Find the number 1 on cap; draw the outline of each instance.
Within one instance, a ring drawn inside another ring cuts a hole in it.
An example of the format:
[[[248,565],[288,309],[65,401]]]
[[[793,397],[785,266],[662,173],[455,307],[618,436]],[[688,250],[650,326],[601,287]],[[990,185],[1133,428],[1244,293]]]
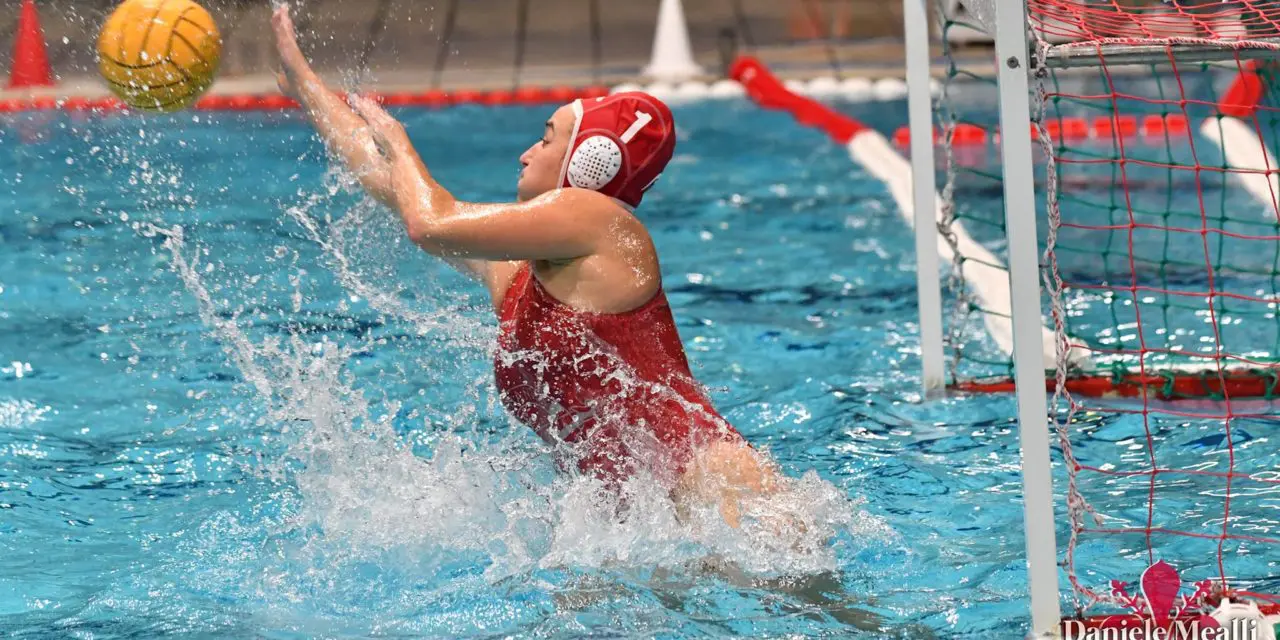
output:
[[[645,126],[653,120],[650,114],[640,111],[635,111],[637,119],[622,135],[620,139],[624,144],[628,144],[639,132]]]

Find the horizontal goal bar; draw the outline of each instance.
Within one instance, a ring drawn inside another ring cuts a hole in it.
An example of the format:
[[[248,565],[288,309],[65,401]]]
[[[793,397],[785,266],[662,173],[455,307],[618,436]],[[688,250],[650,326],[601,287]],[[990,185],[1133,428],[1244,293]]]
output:
[[[1280,39],[1268,39],[1234,42],[1187,42],[1182,40],[1114,42],[1081,42],[1050,46],[1045,53],[1046,66],[1057,68],[1064,68],[1098,66],[1104,62],[1108,66],[1166,64],[1171,62],[1190,63],[1261,59],[1280,59]]]

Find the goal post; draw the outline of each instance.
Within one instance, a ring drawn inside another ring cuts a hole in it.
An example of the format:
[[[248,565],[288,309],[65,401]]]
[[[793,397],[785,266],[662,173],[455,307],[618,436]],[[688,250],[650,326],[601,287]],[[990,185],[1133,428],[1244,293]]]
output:
[[[1044,373],[1040,283],[1032,146],[1029,136],[1010,135],[1002,138],[1001,151],[1010,287],[1012,296],[1013,352],[1017,398],[1024,512],[1024,525],[1033,634],[1043,634],[1056,629],[1061,618],[1056,560],[1056,539],[1046,401],[1043,385]],[[1022,0],[994,0],[994,10],[982,10],[983,14],[993,16],[999,103],[1000,130],[1027,133],[1030,127],[1030,109],[1027,73],[1030,63],[1025,35],[1026,8]]]
[[[946,378],[943,339],[943,316],[938,247],[939,231],[935,216],[938,198],[933,178],[935,159],[932,136],[919,136],[910,141],[915,244],[917,263],[917,291],[922,371],[922,397],[927,400],[939,397],[945,392]],[[931,131],[933,124],[933,96],[930,65],[929,0],[903,0],[904,28],[909,119],[912,129]]]
[[[1032,633],[1060,637],[1064,622],[1107,624],[1163,613],[1134,586],[1154,567],[1181,572],[1189,605],[1173,613],[1218,612],[1233,601],[1249,603],[1259,615],[1280,613],[1280,583],[1268,559],[1280,557],[1280,518],[1273,519],[1269,495],[1280,491],[1280,454],[1264,442],[1280,428],[1280,176],[1274,149],[1279,138],[1280,0],[941,0],[931,7],[945,72],[931,123],[912,118],[908,137],[894,136],[900,144],[935,146],[943,176],[916,168],[917,192],[937,188],[942,197],[937,234],[942,238],[944,370],[953,393],[1016,393],[1020,436]],[[975,33],[987,34],[993,45],[973,45]]]

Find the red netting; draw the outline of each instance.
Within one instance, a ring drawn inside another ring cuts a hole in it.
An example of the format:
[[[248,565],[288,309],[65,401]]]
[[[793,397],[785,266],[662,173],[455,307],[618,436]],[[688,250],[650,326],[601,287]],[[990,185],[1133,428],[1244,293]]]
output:
[[[1207,2],[1184,0],[1169,2],[1146,2],[1029,0],[1028,7],[1033,28],[1048,41],[1131,41],[1142,40],[1211,42],[1219,45],[1240,46],[1248,42],[1280,37],[1280,3],[1273,0],[1214,0]]]
[[[1280,554],[1280,526],[1263,496],[1280,491],[1276,457],[1262,450],[1246,451],[1247,443],[1268,436],[1277,415],[1271,399],[1279,389],[1280,211],[1273,152],[1278,103],[1240,88],[1256,78],[1247,47],[1239,49],[1232,63],[1216,67],[1184,61],[1167,45],[1140,73],[1117,71],[1100,51],[1094,71],[1048,74],[1038,88],[1039,122],[1097,112],[1109,118],[1179,118],[1191,126],[1143,138],[1114,133],[1085,142],[1065,140],[1041,126],[1038,136],[1044,153],[1049,233],[1046,244],[1051,317],[1061,341],[1089,354],[1092,372],[1060,362],[1055,381],[1058,442],[1068,470],[1067,508],[1071,529],[1065,555],[1067,572],[1081,613],[1094,603],[1122,604],[1109,580],[1135,580],[1138,574],[1104,576],[1108,553],[1149,565],[1163,559],[1179,565],[1193,581],[1212,577],[1214,592],[1275,591],[1267,564],[1255,559]],[[1034,20],[1046,33],[1065,22],[1086,30],[1092,39],[1206,39],[1234,44],[1275,34],[1280,4],[1216,3],[1192,7],[1183,2],[1135,8],[1035,3]],[[1125,445],[1106,452],[1084,425],[1093,423]],[[1100,174],[1111,178],[1109,189],[1075,189],[1070,186]],[[1128,399],[1124,402],[1098,403],[1097,396]]]
[[[1215,598],[1225,593],[1265,603],[1280,589],[1280,451],[1272,443],[1280,426],[1280,167],[1273,148],[1280,137],[1280,107],[1274,63],[1263,62],[1280,41],[1280,0],[1134,3],[1029,0],[1032,32],[1039,42],[1033,85],[1037,166],[1019,178],[1037,183],[1040,238],[1010,238],[1009,242],[1040,242],[1046,289],[1044,320],[1057,342],[1056,369],[1047,372],[1057,447],[1061,562],[1072,591],[1070,615],[1124,614],[1143,570],[1162,559],[1177,567],[1187,584],[1209,580]],[[996,104],[978,98],[988,80],[957,65],[944,85],[940,139],[946,147],[948,176],[944,194],[948,231],[964,230],[998,248],[1005,236],[1001,182],[997,145],[1015,132],[995,132]],[[1012,392],[1010,360],[977,319],[1008,311],[979,305],[966,276],[955,276],[959,311],[949,320],[956,389]],[[1078,67],[1064,69],[1047,61],[1076,47]],[[1212,62],[1197,61],[1189,43],[1213,49]],[[971,256],[958,256],[960,274]]]

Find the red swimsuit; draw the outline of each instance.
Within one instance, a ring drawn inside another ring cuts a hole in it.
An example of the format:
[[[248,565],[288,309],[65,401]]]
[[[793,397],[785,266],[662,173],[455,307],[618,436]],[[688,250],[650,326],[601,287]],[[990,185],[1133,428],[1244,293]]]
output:
[[[496,382],[505,408],[549,442],[564,442],[579,448],[579,469],[615,480],[643,467],[672,481],[688,461],[692,448],[716,440],[741,441],[741,436],[716,412],[691,372],[663,290],[637,309],[615,315],[577,311],[554,298],[542,287],[527,263],[518,270],[499,310],[500,334],[495,364]]]

